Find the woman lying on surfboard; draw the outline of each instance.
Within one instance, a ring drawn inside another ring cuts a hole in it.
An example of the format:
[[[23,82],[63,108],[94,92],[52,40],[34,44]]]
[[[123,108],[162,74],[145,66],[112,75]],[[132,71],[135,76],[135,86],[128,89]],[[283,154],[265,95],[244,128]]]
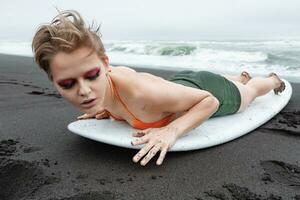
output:
[[[32,44],[35,60],[40,68],[44,70],[55,87],[64,99],[85,113],[77,119],[95,118],[100,119],[112,118],[128,122],[137,131],[132,135],[137,138],[132,141],[132,145],[146,144],[133,158],[134,163],[141,160],[141,165],[145,165],[160,151],[159,157],[156,163],[158,165],[162,164],[168,150],[175,144],[176,140],[201,124],[206,120],[212,117],[228,115],[244,111],[255,98],[266,94],[272,90],[277,94],[285,90],[285,84],[274,72],[265,77],[251,77],[246,71],[237,76],[222,75],[205,71],[197,71],[185,70],[177,73],[166,79],[155,76],[148,73],[138,72],[130,68],[122,66],[111,67],[102,42],[98,33],[98,29],[94,30],[90,27],[86,27],[79,13],[71,10],[59,13],[50,24],[40,26],[35,35]]]

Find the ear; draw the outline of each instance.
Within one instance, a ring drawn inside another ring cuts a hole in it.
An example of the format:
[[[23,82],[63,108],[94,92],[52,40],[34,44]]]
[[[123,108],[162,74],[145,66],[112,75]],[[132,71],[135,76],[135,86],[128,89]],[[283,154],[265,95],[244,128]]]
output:
[[[109,60],[108,56],[104,55],[104,57],[103,55],[101,59],[103,63],[106,68],[109,68]]]

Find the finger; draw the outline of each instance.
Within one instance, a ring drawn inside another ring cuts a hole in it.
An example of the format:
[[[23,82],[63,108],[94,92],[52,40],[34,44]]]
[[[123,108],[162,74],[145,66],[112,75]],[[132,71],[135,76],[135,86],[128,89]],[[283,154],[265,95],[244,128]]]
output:
[[[105,119],[109,118],[109,115],[107,111],[105,110],[101,110],[103,111],[99,111],[95,114],[95,118],[98,119]]]
[[[147,134],[154,128],[150,128],[142,130],[143,133]]]
[[[133,136],[136,137],[141,137],[145,135],[146,134],[141,132],[140,132],[133,133]]]
[[[97,119],[102,119],[103,118],[101,114],[98,114],[94,117]]]
[[[138,162],[149,150],[153,147],[153,143],[149,143],[139,151],[133,158],[133,162]]]
[[[163,148],[162,149],[160,155],[156,163],[157,165],[161,165],[167,153],[168,149],[169,148],[165,147]]]
[[[86,119],[90,117],[91,115],[86,113],[85,114],[78,117],[76,118],[79,119]]]
[[[78,116],[77,119],[83,119],[86,115],[85,113],[84,115]]]
[[[145,136],[148,136],[146,135],[144,136],[143,136],[132,141],[131,140],[131,144],[134,145],[132,146],[146,143],[149,141],[149,138]]]
[[[154,128],[149,128],[147,129],[142,130],[138,129],[135,129],[135,133],[134,131],[133,136],[138,136],[138,137],[142,135],[146,135],[146,134],[150,133],[150,131]]]
[[[149,129],[144,129],[140,130],[140,129],[135,130],[136,133],[142,133],[147,134],[154,128],[147,128]]]
[[[106,110],[99,110],[101,111],[97,111],[96,114],[101,114],[106,112]]]
[[[94,114],[96,115],[105,115],[107,111],[105,110],[101,110],[103,111],[99,111]]]
[[[98,114],[94,117],[97,119],[102,119],[108,116],[105,115],[103,114]]]
[[[145,166],[156,154],[161,148],[161,145],[160,144],[156,144],[149,152],[144,158],[141,162],[141,165]]]

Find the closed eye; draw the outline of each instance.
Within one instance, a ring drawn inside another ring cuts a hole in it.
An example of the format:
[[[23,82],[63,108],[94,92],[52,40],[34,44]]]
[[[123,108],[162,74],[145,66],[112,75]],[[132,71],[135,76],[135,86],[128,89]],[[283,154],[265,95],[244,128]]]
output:
[[[70,79],[68,80],[64,80],[57,83],[64,89],[71,89],[76,82],[76,80],[74,79]],[[87,74],[85,77],[87,79],[91,81],[96,80],[99,76],[100,70],[101,69],[97,68]]]
[[[96,75],[92,76],[88,76],[87,79],[92,80],[98,79],[96,78],[99,77],[99,71]]]
[[[95,80],[99,75],[100,70],[101,69],[97,68],[95,69],[89,73],[86,77],[87,79],[91,80]]]
[[[58,83],[63,89],[70,89],[75,83],[75,81],[73,80],[64,80],[66,81],[62,81]]]

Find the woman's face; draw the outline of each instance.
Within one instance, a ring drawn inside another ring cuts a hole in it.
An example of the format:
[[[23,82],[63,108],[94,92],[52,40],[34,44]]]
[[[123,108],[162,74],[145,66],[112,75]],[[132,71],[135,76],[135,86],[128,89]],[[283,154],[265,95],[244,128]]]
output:
[[[105,108],[105,104],[109,101],[108,90],[108,84],[105,72],[109,69],[108,58],[104,59],[100,59],[96,53],[89,55],[90,49],[86,47],[81,47],[70,53],[58,52],[51,61],[50,65],[50,69],[52,74],[53,79],[53,83],[55,87],[58,91],[64,98],[66,100],[80,110],[85,113],[93,114]],[[93,103],[87,104],[83,104],[84,101],[94,99]]]

